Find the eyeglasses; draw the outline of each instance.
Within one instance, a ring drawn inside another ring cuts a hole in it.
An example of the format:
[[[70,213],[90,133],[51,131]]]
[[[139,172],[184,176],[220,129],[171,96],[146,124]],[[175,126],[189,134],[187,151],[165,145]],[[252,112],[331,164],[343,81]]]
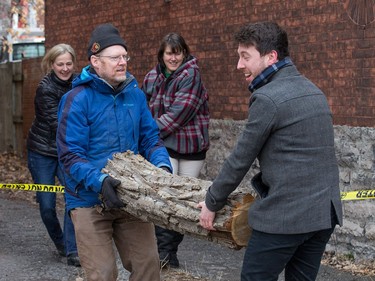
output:
[[[109,58],[110,61],[117,63],[119,63],[121,60],[122,59],[126,62],[128,62],[130,60],[130,56],[126,55],[112,56],[96,55],[98,57],[105,57]]]

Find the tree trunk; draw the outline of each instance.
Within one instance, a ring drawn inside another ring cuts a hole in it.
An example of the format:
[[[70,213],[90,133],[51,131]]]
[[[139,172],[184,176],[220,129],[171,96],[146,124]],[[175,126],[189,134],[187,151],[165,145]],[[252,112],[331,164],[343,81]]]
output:
[[[252,195],[247,191],[237,189],[231,194],[225,207],[216,214],[214,225],[217,231],[208,231],[199,226],[199,219],[200,209],[196,206],[200,201],[204,201],[206,192],[212,182],[190,177],[186,177],[174,175],[154,166],[140,155],[134,155],[131,151],[123,153],[118,153],[113,156],[113,160],[109,160],[103,171],[121,181],[121,185],[117,190],[120,198],[126,205],[125,210],[131,214],[145,221],[150,221],[159,226],[185,234],[186,233],[237,249],[246,246],[252,231],[247,222],[247,212],[254,199]]]

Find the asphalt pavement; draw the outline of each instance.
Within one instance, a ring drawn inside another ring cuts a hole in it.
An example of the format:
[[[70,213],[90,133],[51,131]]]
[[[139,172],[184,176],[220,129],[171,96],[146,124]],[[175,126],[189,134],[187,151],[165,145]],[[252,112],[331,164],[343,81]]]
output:
[[[11,198],[9,194],[0,190],[0,281],[84,281],[84,275],[82,269],[66,265],[66,259],[59,257],[41,221],[37,206],[27,201]],[[186,235],[180,246],[178,254],[181,269],[193,275],[196,279],[207,278],[213,281],[240,281],[241,266],[244,249],[237,251],[211,242]],[[321,266],[317,281],[375,281],[375,276],[358,276],[327,266]],[[128,280],[129,274],[124,269],[120,269],[119,280]],[[62,218],[62,210],[59,210],[59,217]],[[118,261],[118,268],[122,267],[120,261]],[[285,280],[281,275],[279,281]]]

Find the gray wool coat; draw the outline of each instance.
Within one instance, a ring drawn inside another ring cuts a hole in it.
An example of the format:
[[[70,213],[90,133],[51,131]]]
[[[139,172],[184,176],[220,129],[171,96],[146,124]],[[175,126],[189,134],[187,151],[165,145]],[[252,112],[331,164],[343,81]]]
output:
[[[291,65],[280,69],[270,80],[267,84],[254,91],[251,98],[247,123],[234,149],[223,165],[218,175],[207,193],[205,202],[209,210],[218,211],[223,207],[230,193],[236,189],[250,168],[255,159],[258,158],[261,172],[252,179],[252,186],[261,196],[250,206],[248,220],[250,227],[256,230],[268,233],[281,234],[295,234],[304,233],[331,228],[331,205],[333,206],[339,224],[342,225],[342,209],[339,186],[339,174],[334,145],[334,133],[331,112],[325,96],[322,91],[306,78],[299,73],[295,66]]]

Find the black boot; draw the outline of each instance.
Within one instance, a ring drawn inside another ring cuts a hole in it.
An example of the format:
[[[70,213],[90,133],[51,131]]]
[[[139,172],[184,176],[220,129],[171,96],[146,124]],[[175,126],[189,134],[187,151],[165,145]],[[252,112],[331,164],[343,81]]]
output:
[[[56,245],[56,249],[57,249],[59,255],[63,257],[66,257],[66,253],[64,244],[59,244],[61,245]]]
[[[67,258],[67,264],[70,266],[81,267],[79,256],[76,254],[69,254]]]
[[[179,268],[179,261],[177,257],[177,253],[169,253],[169,266],[172,268]]]
[[[160,261],[161,268],[168,266],[174,268],[179,268],[179,262],[177,258],[178,245],[182,242],[184,235],[175,231],[166,229],[155,225],[155,232],[157,239],[158,249]]]

